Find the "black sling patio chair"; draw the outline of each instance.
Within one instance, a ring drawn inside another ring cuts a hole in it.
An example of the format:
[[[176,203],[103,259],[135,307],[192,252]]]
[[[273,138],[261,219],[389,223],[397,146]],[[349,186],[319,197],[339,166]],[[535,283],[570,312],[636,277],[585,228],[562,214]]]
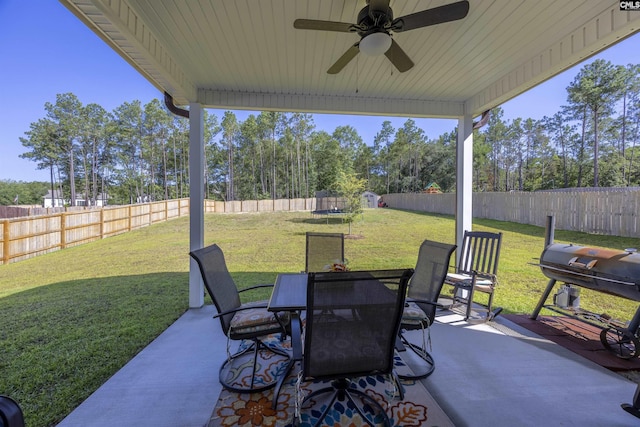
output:
[[[344,272],[338,273],[331,272],[309,273],[307,289],[307,308],[301,381],[329,381],[328,385],[307,395],[301,402],[299,415],[293,419],[319,425],[331,411],[349,411],[360,416],[359,423],[373,426],[376,421],[389,426],[389,420],[385,411],[376,400],[361,390],[352,379],[371,375],[390,376],[395,386],[397,382],[394,372],[394,349],[405,299],[406,287],[413,269]]]
[[[8,396],[0,395],[0,427],[25,427],[24,416],[22,410],[17,402],[12,398]]]
[[[438,297],[442,289],[449,267],[451,256],[457,246],[433,241],[425,240],[420,247],[417,261],[414,273],[409,283],[407,297],[401,323],[400,334],[399,336],[403,345],[399,350],[404,351],[410,350],[422,360],[421,366],[410,366],[414,374],[399,374],[400,378],[407,379],[417,379],[426,377],[434,371],[435,365],[433,358],[427,349],[430,339],[424,336],[430,336],[428,328],[433,324],[437,308],[444,308],[438,301]],[[407,339],[405,332],[409,330],[422,330],[422,345],[415,344]]]
[[[284,365],[292,358],[284,349],[264,344],[261,339],[273,334],[279,334],[283,339],[288,332],[289,312],[276,313],[268,312],[266,301],[241,304],[240,293],[262,287],[270,287],[274,285],[260,285],[238,290],[227,268],[223,252],[216,244],[193,251],[189,254],[198,264],[206,289],[217,309],[218,313],[214,318],[219,318],[224,334],[228,337],[227,348],[229,347],[229,340],[250,340],[252,344],[240,349],[236,354],[230,354],[220,368],[219,381],[226,389],[236,392],[259,392],[274,387],[277,383],[279,370],[274,365],[273,372],[259,373],[258,356],[260,352],[270,352],[280,356]],[[249,366],[251,370],[249,381],[246,380],[244,373]],[[246,360],[253,351],[252,360]]]
[[[483,320],[490,321],[502,311],[500,307],[493,309],[493,302],[494,292],[498,282],[497,275],[501,244],[502,233],[465,231],[462,246],[458,258],[456,273],[448,273],[444,283],[454,287],[452,308],[461,305],[466,305],[465,320],[470,319],[474,301],[474,296],[476,292],[488,294],[488,304],[475,303],[480,310],[488,312]]]
[[[306,232],[306,245],[305,272],[318,272],[330,270],[333,264],[344,264],[344,234],[340,233]]]

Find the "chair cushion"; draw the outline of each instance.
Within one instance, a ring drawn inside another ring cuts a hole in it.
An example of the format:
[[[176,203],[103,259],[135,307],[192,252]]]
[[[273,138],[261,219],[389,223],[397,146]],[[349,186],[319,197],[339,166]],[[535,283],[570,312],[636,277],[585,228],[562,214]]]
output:
[[[244,304],[241,307],[249,307],[255,305],[262,305],[262,307],[251,308],[239,311],[234,315],[230,323],[230,334],[250,334],[262,331],[267,331],[279,326],[273,312],[269,312],[266,308],[263,307],[266,303],[262,301]],[[277,314],[285,326],[289,321],[289,312],[283,312]]]
[[[472,279],[472,275],[453,273],[448,273],[445,280],[446,283],[460,286],[462,287],[471,285]],[[476,288],[483,286],[493,286],[493,282],[491,280],[483,278],[476,278]]]
[[[417,325],[421,325],[429,321],[427,316],[423,310],[414,302],[409,302],[405,304],[405,305],[402,317],[401,323],[406,324]]]

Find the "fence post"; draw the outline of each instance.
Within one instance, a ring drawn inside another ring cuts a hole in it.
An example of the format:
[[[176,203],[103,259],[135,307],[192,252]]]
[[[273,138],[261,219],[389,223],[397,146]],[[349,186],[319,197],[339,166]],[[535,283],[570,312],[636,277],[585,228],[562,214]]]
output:
[[[101,209],[100,212],[100,239],[104,239],[104,209]]]
[[[10,239],[9,232],[10,228],[9,225],[9,221],[10,220],[6,219],[3,222],[3,262],[4,264],[8,264],[10,259],[9,252],[10,244],[9,246]]]
[[[61,249],[65,249],[66,247],[66,212],[64,212],[60,214],[60,226],[61,234],[60,239],[61,245]]]

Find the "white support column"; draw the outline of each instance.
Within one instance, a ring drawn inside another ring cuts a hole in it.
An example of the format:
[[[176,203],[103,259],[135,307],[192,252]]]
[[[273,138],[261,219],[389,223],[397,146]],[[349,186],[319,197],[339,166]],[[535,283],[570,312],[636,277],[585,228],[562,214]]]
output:
[[[190,110],[189,119],[190,123],[189,144],[189,171],[190,193],[190,251],[204,247],[204,129],[203,110],[201,105],[197,103],[190,103]],[[196,261],[190,258],[189,279],[189,308],[198,308],[204,306],[204,288],[202,278]]]
[[[458,134],[456,150],[456,243],[459,249],[462,245],[463,235],[465,230],[471,230],[472,226],[472,185],[473,163],[473,121],[471,116],[466,115],[458,119]],[[456,258],[456,266],[459,262]],[[457,252],[458,257],[460,252]]]

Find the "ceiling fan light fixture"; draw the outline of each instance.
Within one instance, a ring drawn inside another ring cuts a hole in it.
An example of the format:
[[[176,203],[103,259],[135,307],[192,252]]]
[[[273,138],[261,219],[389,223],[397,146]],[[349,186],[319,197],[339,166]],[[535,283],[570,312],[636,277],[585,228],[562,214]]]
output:
[[[385,32],[376,32],[366,36],[360,41],[359,46],[359,50],[365,54],[372,56],[376,56],[381,55],[388,51],[391,46],[392,42],[391,36]]]

